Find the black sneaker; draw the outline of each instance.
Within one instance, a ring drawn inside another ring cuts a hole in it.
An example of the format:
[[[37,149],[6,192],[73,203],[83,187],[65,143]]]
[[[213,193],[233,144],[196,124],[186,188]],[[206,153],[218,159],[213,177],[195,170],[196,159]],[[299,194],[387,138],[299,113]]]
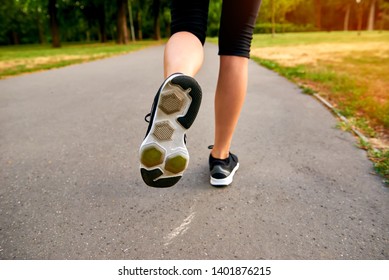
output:
[[[202,91],[196,80],[191,77],[181,74],[174,74],[167,78],[158,91],[155,97],[153,105],[151,110],[149,124],[144,140],[140,147],[140,168],[142,177],[145,183],[150,186],[162,188],[172,186],[178,182],[188,165],[189,159],[189,155],[185,141],[185,131],[190,128],[196,117],[201,103]]]
[[[227,186],[232,183],[234,174],[238,170],[239,166],[238,157],[230,152],[229,157],[225,159],[216,159],[210,154],[209,160],[210,174],[211,174],[210,178],[210,182],[212,186],[219,187]]]

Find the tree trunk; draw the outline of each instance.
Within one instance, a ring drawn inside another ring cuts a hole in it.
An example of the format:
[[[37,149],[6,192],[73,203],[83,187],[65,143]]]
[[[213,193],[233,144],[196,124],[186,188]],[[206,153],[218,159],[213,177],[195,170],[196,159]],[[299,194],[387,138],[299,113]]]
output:
[[[161,40],[160,23],[160,0],[153,0],[152,8],[154,20],[154,39],[157,40]]]
[[[351,4],[348,4],[346,7],[345,15],[344,20],[344,31],[348,31],[349,29],[350,11],[351,13]]]
[[[104,4],[102,4],[98,9],[98,18],[99,30],[100,42],[103,43],[107,42],[106,22],[105,9]]]
[[[89,38],[91,38],[90,33],[90,28],[87,29],[89,30],[87,30],[85,35],[86,37],[86,42],[88,42],[89,43],[91,39]]]
[[[35,17],[37,26],[39,42],[41,44],[45,44],[46,42],[45,34],[44,29],[44,27],[42,23],[42,17],[37,7],[35,11]]]
[[[375,16],[375,12],[376,0],[372,0],[370,3],[370,8],[368,22],[367,30],[369,31],[373,31],[374,30]]]
[[[322,6],[321,0],[315,0],[315,14],[316,28],[317,26],[318,30],[321,30],[322,26],[321,22]]]
[[[134,26],[132,14],[132,8],[131,1],[133,0],[128,0],[128,7],[129,17],[130,25],[131,35],[131,39],[134,43],[136,41],[135,36]]]
[[[117,24],[117,43],[120,44],[127,44],[128,42],[128,33],[127,24],[126,11],[127,5],[126,7],[127,0],[117,0],[118,11]]]
[[[363,8],[361,3],[359,3],[357,4],[358,18],[358,26],[357,24],[358,35],[362,34],[361,33],[362,28],[363,14]]]
[[[271,0],[271,4],[272,14],[271,13],[272,17],[271,15],[272,23],[272,37],[276,36],[275,35],[275,11],[276,13],[275,4],[275,0]]]
[[[41,19],[38,16],[37,20],[37,24],[39,35],[38,33],[39,37],[39,43],[41,44],[45,44],[46,42],[45,34]]]
[[[52,39],[52,45],[54,48],[58,48],[61,46],[59,29],[59,25],[58,21],[57,14],[56,0],[49,0],[48,11],[50,19],[50,24]]]
[[[138,38],[139,40],[143,40],[142,24],[141,10],[140,12],[139,10],[137,13],[138,29]]]
[[[165,25],[165,35],[168,37],[172,36],[171,35],[171,22],[168,20],[166,20],[164,21]]]
[[[11,32],[12,38],[12,43],[15,45],[19,45],[20,42],[18,33],[16,31],[12,30]]]

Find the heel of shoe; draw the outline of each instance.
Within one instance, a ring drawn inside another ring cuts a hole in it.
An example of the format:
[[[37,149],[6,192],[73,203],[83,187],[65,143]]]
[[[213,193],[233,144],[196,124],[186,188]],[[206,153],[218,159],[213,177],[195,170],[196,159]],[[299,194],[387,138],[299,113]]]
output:
[[[191,99],[191,103],[185,116],[180,117],[176,120],[186,129],[189,129],[195,120],[199,110],[201,103],[202,96],[202,92],[200,87],[196,80],[188,76],[179,76],[172,79],[171,83],[179,86],[185,90],[191,89],[188,93]]]
[[[141,174],[144,181],[147,185],[152,187],[159,188],[165,188],[170,187],[174,185],[180,180],[182,176],[178,176],[165,178],[155,180],[162,175],[163,175],[163,172],[159,169],[147,170],[143,168],[141,168]]]
[[[161,146],[156,143],[150,143],[140,149],[141,174],[144,181],[148,186],[159,188],[163,188],[170,187],[177,183],[181,178],[183,173],[187,167],[189,162],[189,155],[184,151],[180,151],[168,154],[166,152]]]

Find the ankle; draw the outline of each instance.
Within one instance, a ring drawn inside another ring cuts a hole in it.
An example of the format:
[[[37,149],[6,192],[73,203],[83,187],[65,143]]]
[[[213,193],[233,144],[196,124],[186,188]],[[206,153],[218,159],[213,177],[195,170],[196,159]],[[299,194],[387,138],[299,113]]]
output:
[[[220,150],[212,149],[211,154],[213,158],[220,159],[227,159],[229,156],[229,149],[228,151],[224,150]]]

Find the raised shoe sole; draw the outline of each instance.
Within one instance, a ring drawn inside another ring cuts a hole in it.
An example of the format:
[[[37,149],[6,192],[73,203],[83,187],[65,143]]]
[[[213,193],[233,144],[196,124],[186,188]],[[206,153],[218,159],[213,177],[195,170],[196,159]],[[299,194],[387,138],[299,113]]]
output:
[[[193,78],[181,74],[177,74],[169,77],[161,87],[159,96],[156,105],[155,113],[151,120],[152,124],[149,131],[141,145],[139,152],[141,174],[144,181],[148,186],[163,188],[172,186],[179,181],[188,166],[189,160],[189,154],[185,143],[184,136],[186,132],[192,125],[197,115],[201,102],[202,93],[199,85]]]
[[[231,171],[230,175],[229,175],[225,178],[219,179],[213,178],[211,175],[210,180],[210,184],[215,187],[224,187],[229,185],[233,182],[233,178],[236,172],[239,168],[239,163],[237,163],[237,164],[233,170]]]

